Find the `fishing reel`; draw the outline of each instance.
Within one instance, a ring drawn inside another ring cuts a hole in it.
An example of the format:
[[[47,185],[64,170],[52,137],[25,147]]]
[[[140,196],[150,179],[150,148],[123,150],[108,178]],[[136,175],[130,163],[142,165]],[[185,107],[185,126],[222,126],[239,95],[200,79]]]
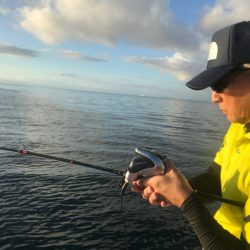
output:
[[[159,175],[164,175],[166,172],[166,166],[165,166],[163,161],[168,158],[164,156],[155,151],[146,150],[146,149],[135,148],[136,155],[132,160],[127,170],[124,174],[124,176],[120,183],[122,193],[124,193],[129,183],[130,183],[141,178],[142,178]]]

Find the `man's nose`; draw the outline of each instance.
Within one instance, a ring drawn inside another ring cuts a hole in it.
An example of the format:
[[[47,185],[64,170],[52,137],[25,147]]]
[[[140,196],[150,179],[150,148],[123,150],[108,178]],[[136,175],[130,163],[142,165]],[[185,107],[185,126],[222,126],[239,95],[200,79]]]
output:
[[[223,98],[222,98],[221,94],[214,91],[212,91],[211,96],[211,102],[214,103],[218,103],[222,102]]]

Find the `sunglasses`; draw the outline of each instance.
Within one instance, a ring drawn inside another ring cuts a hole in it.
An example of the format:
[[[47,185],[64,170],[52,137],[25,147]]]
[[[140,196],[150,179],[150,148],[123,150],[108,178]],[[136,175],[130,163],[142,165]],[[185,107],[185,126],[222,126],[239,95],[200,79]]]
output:
[[[217,93],[223,93],[223,92],[229,85],[232,81],[232,77],[233,78],[237,76],[243,72],[247,71],[250,69],[248,68],[243,66],[239,66],[223,79],[216,83],[211,85],[211,89]]]

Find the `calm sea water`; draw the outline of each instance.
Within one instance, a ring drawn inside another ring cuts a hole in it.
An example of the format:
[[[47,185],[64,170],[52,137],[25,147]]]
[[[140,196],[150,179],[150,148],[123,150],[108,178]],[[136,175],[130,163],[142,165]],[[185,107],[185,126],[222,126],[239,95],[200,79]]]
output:
[[[14,88],[0,87],[0,146],[19,148],[24,145],[32,151],[73,159],[120,170],[126,170],[133,156],[135,147],[148,147],[158,150],[174,160],[185,175],[190,177],[202,171],[207,167],[220,144],[228,125],[216,107],[209,103],[119,95],[104,94],[65,90]],[[120,191],[118,186],[120,178],[114,175],[65,163],[7,152],[0,150],[0,249],[124,249],[123,227],[120,212]],[[127,191],[124,202],[127,224],[129,249],[200,249],[199,243],[191,228],[179,210],[175,208],[164,209],[151,206],[138,195]]]

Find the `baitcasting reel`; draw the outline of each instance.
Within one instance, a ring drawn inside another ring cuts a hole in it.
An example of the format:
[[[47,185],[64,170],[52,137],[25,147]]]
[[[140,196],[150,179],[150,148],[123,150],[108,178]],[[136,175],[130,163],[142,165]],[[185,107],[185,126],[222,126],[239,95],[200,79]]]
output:
[[[163,161],[167,158],[154,151],[150,151],[145,149],[134,148],[137,155],[133,158],[126,172],[125,173],[120,185],[123,193],[125,191],[129,183],[138,179],[157,175],[164,175],[166,171],[166,167]]]

